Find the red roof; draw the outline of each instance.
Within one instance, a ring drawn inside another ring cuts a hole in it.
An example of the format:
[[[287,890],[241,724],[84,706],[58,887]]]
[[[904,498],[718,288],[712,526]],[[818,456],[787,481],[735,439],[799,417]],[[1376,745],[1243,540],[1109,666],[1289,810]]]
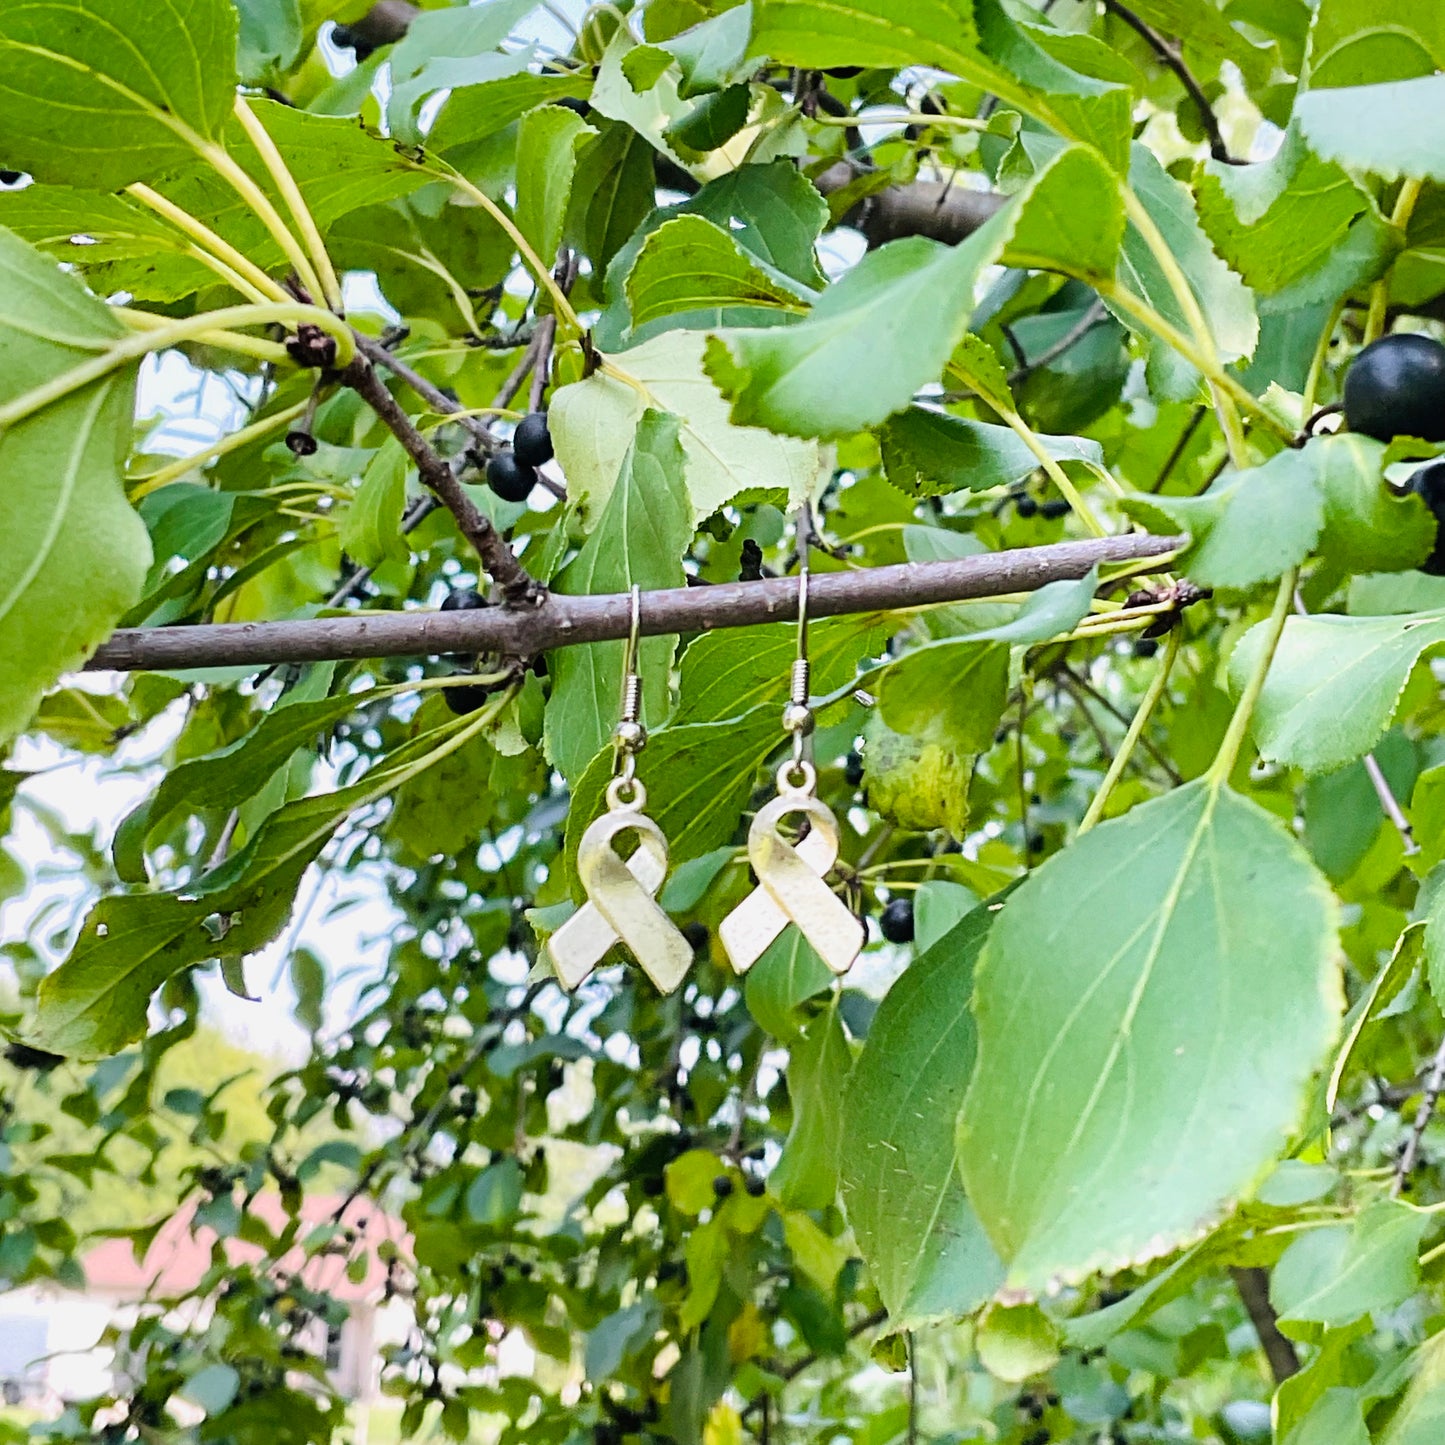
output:
[[[195,1204],[188,1204],[161,1227],[143,1260],[138,1260],[130,1240],[121,1237],[104,1240],[84,1256],[82,1263],[88,1284],[93,1289],[135,1298],[150,1294],[177,1296],[193,1292],[213,1263],[212,1250],[218,1236],[208,1225],[192,1231]],[[343,1301],[358,1302],[377,1297],[386,1279],[387,1267],[377,1253],[379,1245],[390,1241],[406,1257],[412,1245],[404,1225],[367,1199],[355,1199],[347,1205],[338,1222],[356,1234],[351,1244],[344,1247],[338,1235],[337,1252],[317,1255],[307,1261],[303,1247],[295,1247],[281,1257],[274,1269],[279,1275],[299,1271],[305,1286]],[[334,1224],[342,1197],[317,1195],[304,1197],[299,1216],[314,1229]],[[279,1232],[288,1221],[278,1194],[260,1194],[249,1202],[246,1210],[273,1232]],[[254,1264],[265,1257],[265,1250],[244,1240],[229,1238],[222,1243],[226,1259],[236,1264]],[[363,1280],[354,1283],[346,1274],[349,1259],[363,1253],[368,1265]],[[303,1227],[299,1237],[304,1241],[313,1231]]]

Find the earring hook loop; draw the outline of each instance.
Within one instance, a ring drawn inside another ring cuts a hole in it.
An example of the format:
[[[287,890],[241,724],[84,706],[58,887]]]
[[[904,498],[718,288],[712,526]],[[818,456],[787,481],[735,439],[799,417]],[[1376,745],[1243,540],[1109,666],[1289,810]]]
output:
[[[620,720],[613,732],[615,748],[613,785],[609,788],[609,801],[616,792],[619,799],[628,793],[634,799],[641,791],[642,784],[635,782],[636,755],[646,745],[647,735],[641,719],[642,690],[638,662],[641,610],[639,585],[634,583],[630,589],[630,624],[624,659]]]

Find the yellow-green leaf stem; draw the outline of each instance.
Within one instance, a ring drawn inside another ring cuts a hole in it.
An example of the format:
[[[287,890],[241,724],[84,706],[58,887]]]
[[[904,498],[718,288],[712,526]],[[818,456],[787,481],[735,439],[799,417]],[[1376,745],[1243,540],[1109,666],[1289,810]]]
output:
[[[1106,530],[1093,514],[1087,503],[1069,478],[1056,458],[1052,456],[1030,427],[1012,409],[999,412],[1003,420],[1020,438],[1038,460],[1041,467],[1088,530],[1096,537],[1107,536]]]
[[[271,299],[282,304],[295,300],[282,287],[249,259],[194,216],[144,184],[137,182],[127,187],[125,194],[138,201],[192,239],[196,246],[254,289],[253,300]]]
[[[1169,675],[1179,651],[1182,627],[1176,626],[1170,633],[1165,653],[1141,701],[1094,797],[1079,826],[1078,833],[1084,834],[1100,820],[1112,791],[1123,774],[1153,711],[1166,687]]]
[[[1214,786],[1222,786],[1231,774],[1236,762],[1290,611],[1298,578],[1298,568],[1292,568],[1281,577],[1275,601],[1263,637],[1254,669],[1247,681],[1214,761],[1206,775]]]
[[[1364,344],[1368,344],[1379,338],[1383,333],[1386,318],[1391,270],[1387,270],[1372,286],[1363,337]],[[1403,233],[1407,226],[1422,188],[1422,180],[1406,178],[1402,183],[1391,214],[1391,224]]]
[[[1217,358],[1202,353],[1189,336],[1182,332],[1140,297],[1115,281],[1097,283],[1100,294],[1120,310],[1164,341],[1197,369],[1213,387],[1227,395],[1239,408],[1283,439],[1291,439],[1293,435],[1289,428],[1273,415],[1236,379],[1226,372]]]
[[[290,357],[282,343],[245,335],[239,332],[218,328],[193,338],[198,342],[250,356],[273,363],[286,363]],[[156,331],[169,326],[172,319],[152,313],[126,307],[114,307],[114,312],[135,331]],[[263,301],[257,304],[268,305],[272,303]]]
[[[507,235],[541,286],[548,292],[559,320],[564,321],[574,334],[581,335],[584,329],[570,302],[551,273],[508,214],[479,188],[458,172],[438,162],[418,168],[446,182],[466,195],[487,213]]]
[[[280,429],[303,414],[309,405],[308,399],[291,407],[255,422],[222,438],[204,449],[178,459],[139,479],[138,484],[128,489],[130,500],[134,502],[171,483],[220,456],[239,449],[272,432]]]
[[[299,231],[320,282],[320,293],[329,307],[339,315],[343,313],[341,287],[321,234],[296,182],[274,142],[244,96],[238,93],[235,103],[235,114],[276,185]]]
[[[1200,368],[1209,380],[1216,411],[1232,463],[1238,468],[1247,464],[1244,437],[1238,414],[1228,391],[1214,380],[1214,374],[1223,370],[1208,322],[1190,283],[1169,245],[1141,200],[1127,185],[1123,191],[1126,214],[1139,233],[1162,272],[1181,309],[1200,355],[1210,362],[1209,368]]]
[[[77,390],[145,356],[183,342],[201,340],[208,334],[238,327],[274,324],[297,325],[312,324],[337,340],[337,365],[346,366],[355,355],[354,339],[348,327],[329,311],[295,302],[284,304],[249,305],[222,309],[171,322],[161,328],[141,331],[116,343],[104,353],[57,376],[0,407],[0,431],[5,429]]]
[[[200,142],[200,155],[235,191],[250,208],[276,242],[294,269],[299,282],[314,300],[326,296],[320,279],[307,254],[263,190],[221,146],[207,142]]]

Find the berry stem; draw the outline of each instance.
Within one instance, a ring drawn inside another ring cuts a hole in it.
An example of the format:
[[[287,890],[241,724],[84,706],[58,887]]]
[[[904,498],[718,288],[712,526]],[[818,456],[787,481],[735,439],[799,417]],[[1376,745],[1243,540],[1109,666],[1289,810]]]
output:
[[[555,278],[510,216],[478,187],[463,175],[443,163],[435,162],[417,168],[451,185],[462,192],[488,213],[509,238],[528,267],[551,298],[556,315],[566,323],[575,335],[581,335],[585,330],[568,298]]]
[[[1298,578],[1298,568],[1291,568],[1282,576],[1270,616],[1265,624],[1264,642],[1256,666],[1241,695],[1217,754],[1206,776],[1215,788],[1223,786],[1232,773],[1289,615]]]
[[[270,433],[281,429],[302,415],[310,404],[308,398],[287,409],[264,418],[225,436],[206,448],[178,459],[141,478],[128,491],[129,500],[133,503],[220,456],[241,448]]]
[[[1112,791],[1123,774],[1154,709],[1165,690],[1170,672],[1178,654],[1182,635],[1182,622],[1170,632],[1165,653],[1139,705],[1098,789],[1079,826],[1076,836],[1082,836],[1100,820]]]

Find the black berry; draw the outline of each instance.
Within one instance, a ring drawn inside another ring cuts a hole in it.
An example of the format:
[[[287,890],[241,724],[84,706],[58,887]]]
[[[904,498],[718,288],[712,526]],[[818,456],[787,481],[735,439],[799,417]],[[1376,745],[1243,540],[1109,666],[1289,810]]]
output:
[[[665,1183],[664,1178],[661,1174],[647,1175],[642,1181],[642,1190],[645,1196],[652,1198],[660,1197],[665,1191]]]
[[[845,80],[854,78],[863,72],[864,66],[839,66],[826,69],[823,73],[831,78]]]
[[[863,759],[857,751],[849,751],[844,760],[844,771],[845,781],[851,786],[856,788],[862,784],[863,778]]]
[[[1066,500],[1059,498],[1046,501],[1039,505],[1039,515],[1046,519],[1056,519],[1067,515],[1071,509],[1070,505]]]
[[[1344,411],[1348,429],[1385,441],[1402,434],[1430,441],[1445,441],[1445,346],[1429,337],[1412,333],[1401,333],[1379,339],[1363,349],[1349,366],[1344,385]]]
[[[701,952],[708,947],[709,934],[706,925],[694,920],[683,925],[681,931],[683,935],[695,954]]]
[[[567,109],[585,118],[588,114],[589,108],[587,101],[573,96],[565,96],[555,100],[551,103]]]
[[[748,1195],[755,1198],[763,1196],[766,1192],[766,1183],[763,1179],[750,1175],[745,1182],[745,1188]]]
[[[444,612],[474,610],[488,606],[486,601],[474,588],[456,588],[451,590],[441,604],[440,610]]]
[[[1019,516],[1025,518],[1032,518],[1039,511],[1039,504],[1032,496],[1022,495],[1017,498],[1015,502],[1016,511]]]
[[[1439,459],[1417,469],[1410,478],[1410,490],[1420,496],[1437,520],[1436,542],[1429,557],[1421,564],[1420,570],[1432,576],[1445,576],[1445,459]]]
[[[533,412],[524,417],[518,424],[513,435],[513,450],[518,462],[523,466],[538,467],[552,459],[554,452],[546,412]]]
[[[499,452],[488,461],[485,474],[488,484],[498,497],[508,502],[525,502],[537,481],[535,467],[521,464],[513,452]]]
[[[297,429],[288,432],[285,437],[285,444],[292,453],[299,457],[308,457],[314,455],[318,449],[318,442],[310,432],[303,430]]]
[[[713,1181],[713,1191],[718,1199],[727,1199],[734,1191],[734,1183],[730,1176],[724,1174],[716,1177]]]
[[[1137,658],[1147,659],[1154,657],[1157,653],[1159,644],[1156,640],[1145,638],[1135,642],[1133,646],[1133,655]]]
[[[880,917],[880,925],[883,936],[889,943],[904,944],[912,941],[915,933],[914,907],[910,898],[892,898],[885,907]]]

